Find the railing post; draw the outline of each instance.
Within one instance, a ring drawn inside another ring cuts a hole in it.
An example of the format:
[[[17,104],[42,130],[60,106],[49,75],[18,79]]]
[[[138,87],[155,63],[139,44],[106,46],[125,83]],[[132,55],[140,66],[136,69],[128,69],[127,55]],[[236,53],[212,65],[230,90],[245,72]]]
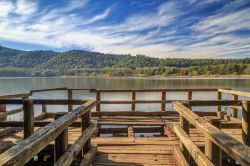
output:
[[[67,128],[55,139],[54,152],[55,152],[54,161],[55,162],[61,157],[68,147],[68,128]],[[65,114],[59,112],[55,114],[54,117],[55,120],[59,118]]]
[[[91,122],[91,112],[89,111],[83,115],[82,116],[81,118],[82,132],[90,126]],[[91,146],[91,140],[89,139],[85,144],[83,147],[82,152],[82,154],[84,154],[88,151]]]
[[[221,100],[222,98],[222,93],[218,91],[217,92],[217,100]],[[217,106],[217,108],[216,112],[221,112],[221,106]]]
[[[180,126],[187,134],[188,136],[189,134],[190,124],[184,117],[180,115]],[[180,142],[180,148],[183,154],[186,159],[187,162],[190,163],[190,154],[183,143]],[[188,107],[188,104],[183,104],[187,107]]]
[[[70,89],[67,90],[68,96],[68,100],[72,100],[73,99],[72,90]],[[68,104],[68,112],[71,112],[73,109],[73,105],[72,104]]]
[[[100,92],[96,92],[96,99],[97,103],[96,108],[96,112],[100,112],[100,101],[101,99]]]
[[[246,144],[248,146],[250,146],[250,101],[242,101],[242,139],[245,145]]]
[[[3,113],[1,112],[6,112],[6,104],[1,104],[0,107],[0,112]],[[4,117],[0,119],[0,121],[6,121],[7,119],[7,117]]]
[[[238,116],[238,109],[234,108],[231,108],[231,111],[232,117],[237,118]],[[238,95],[232,95],[232,100],[238,100]]]
[[[42,113],[45,114],[47,113],[47,106],[44,104],[42,104]]]
[[[188,100],[192,100],[192,91],[189,90],[187,93],[187,98]]]
[[[30,136],[34,133],[34,106],[32,101],[27,99],[23,100],[23,112],[24,118],[23,129],[24,139],[25,139]]]
[[[132,112],[135,112],[135,104],[136,96],[136,92],[134,90],[132,93],[132,103],[131,108]]]
[[[162,91],[161,98],[162,101],[161,106],[161,110],[163,113],[166,109],[166,102],[165,104],[166,96],[166,91]]]
[[[217,166],[221,166],[222,164],[222,150],[208,138],[205,135],[205,154],[213,163],[214,164]],[[220,129],[221,129],[221,121],[219,117],[206,117],[204,118],[214,126]]]

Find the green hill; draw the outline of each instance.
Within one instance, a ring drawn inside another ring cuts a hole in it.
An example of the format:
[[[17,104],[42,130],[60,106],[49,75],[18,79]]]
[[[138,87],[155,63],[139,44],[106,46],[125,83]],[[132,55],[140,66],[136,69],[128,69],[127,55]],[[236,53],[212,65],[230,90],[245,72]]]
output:
[[[250,58],[242,59],[174,59],[168,58],[164,59],[148,57],[143,55],[138,55],[134,56],[128,55],[105,54],[96,52],[91,52],[80,50],[73,50],[65,52],[43,51],[22,51],[4,47],[0,47],[0,76],[57,76],[68,75],[72,76],[81,75],[91,75],[106,74],[112,76],[123,76],[134,75],[147,76],[160,75],[164,76],[173,75],[179,75],[183,76],[188,75],[213,75],[250,74]]]

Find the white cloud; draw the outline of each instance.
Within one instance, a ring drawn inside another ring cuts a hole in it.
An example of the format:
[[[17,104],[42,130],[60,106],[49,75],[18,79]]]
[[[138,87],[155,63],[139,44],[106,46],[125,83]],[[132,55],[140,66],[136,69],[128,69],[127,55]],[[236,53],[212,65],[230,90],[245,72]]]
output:
[[[36,2],[29,0],[17,0],[16,7],[15,13],[16,11],[16,13],[21,15],[32,14],[36,12],[38,7]]]
[[[67,47],[78,47],[84,49],[88,48],[92,50],[106,53],[129,54],[143,54],[156,57],[184,57],[188,58],[225,57],[231,57],[236,55],[247,56],[245,52],[250,51],[250,40],[247,38],[240,38],[239,36],[227,34],[234,31],[246,29],[250,31],[250,19],[248,16],[250,9],[235,11],[229,5],[210,17],[197,19],[199,22],[194,25],[189,27],[189,23],[194,20],[191,18],[179,19],[188,11],[184,10],[190,4],[194,5],[198,3],[194,0],[190,0],[190,3],[184,4],[183,1],[169,1],[162,3],[159,7],[143,13],[139,12],[135,14],[127,16],[125,20],[119,23],[105,23],[101,20],[114,17],[111,14],[115,8],[107,8],[103,12],[90,16],[74,13],[74,9],[87,11],[91,6],[87,0],[72,0],[65,6],[58,8],[53,8],[50,6],[46,8],[38,8],[37,2],[25,0],[18,0],[15,4],[10,1],[0,1],[0,10],[5,11],[0,13],[0,40],[12,41],[30,44],[35,44],[58,48]],[[179,34],[183,29],[187,31],[188,27],[192,33],[190,34]],[[18,13],[20,16],[12,16],[11,13]],[[208,0],[205,4],[212,3],[212,0]]]
[[[6,17],[14,8],[14,6],[12,2],[11,1],[3,0],[4,1],[0,1],[0,19],[2,17]]]
[[[91,18],[84,23],[85,24],[90,24],[95,22],[101,20],[105,19],[110,13],[111,9],[109,8],[107,9],[102,13],[93,17],[94,18]]]

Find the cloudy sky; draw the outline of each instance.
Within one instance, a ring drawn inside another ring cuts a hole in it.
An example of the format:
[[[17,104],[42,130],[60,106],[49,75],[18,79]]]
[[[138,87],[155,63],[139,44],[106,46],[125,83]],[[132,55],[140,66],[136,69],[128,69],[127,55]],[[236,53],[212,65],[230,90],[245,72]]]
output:
[[[18,49],[29,50],[47,49],[58,51],[64,51],[74,49],[81,49],[106,53],[127,54],[142,54],[153,57],[198,58],[239,58],[250,57],[250,0],[0,0],[0,44],[4,46]]]

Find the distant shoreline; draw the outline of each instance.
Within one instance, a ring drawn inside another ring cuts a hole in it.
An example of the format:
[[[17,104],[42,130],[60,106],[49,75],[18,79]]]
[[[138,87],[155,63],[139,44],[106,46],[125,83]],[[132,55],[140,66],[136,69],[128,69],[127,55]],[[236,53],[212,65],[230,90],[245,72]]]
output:
[[[134,75],[128,76],[117,76],[99,75],[87,75],[85,76],[62,76],[40,77],[20,77],[16,76],[4,77],[0,77],[0,79],[17,78],[53,78],[78,78],[87,77],[104,78],[123,78],[140,79],[250,79],[250,75],[211,75],[207,76],[203,75],[191,76],[158,76],[160,75],[152,76],[132,76]]]

